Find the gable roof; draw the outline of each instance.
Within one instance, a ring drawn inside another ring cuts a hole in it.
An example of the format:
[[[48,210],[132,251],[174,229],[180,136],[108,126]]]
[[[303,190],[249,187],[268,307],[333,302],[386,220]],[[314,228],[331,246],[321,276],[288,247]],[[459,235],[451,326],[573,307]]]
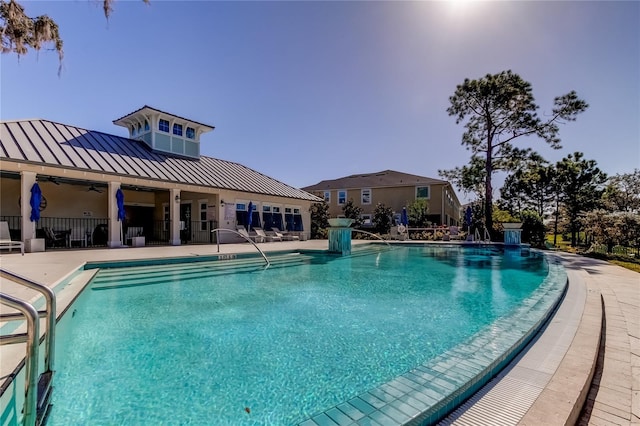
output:
[[[154,112],[173,117],[177,118],[186,122],[192,123],[196,125],[201,126],[207,130],[205,131],[210,131],[214,130],[214,126],[202,123],[192,120],[173,114],[157,109],[147,105],[145,105],[138,109],[117,119],[112,121],[114,124],[118,125],[127,126],[127,120],[128,118],[136,115],[141,112],[149,114]]]
[[[0,160],[8,160],[25,163],[46,165],[78,170],[84,170],[119,176],[137,177],[164,182],[184,183],[206,187],[232,190],[312,201],[320,201],[317,197],[303,190],[292,187],[238,163],[205,156],[195,159],[177,157],[153,151],[140,141],[40,119],[5,121],[0,122]]]
[[[376,188],[387,187],[412,186],[421,185],[446,184],[447,181],[389,170],[380,171],[380,172],[360,174],[356,174],[331,180],[324,180],[314,185],[302,188],[307,191],[318,191],[336,189]]]

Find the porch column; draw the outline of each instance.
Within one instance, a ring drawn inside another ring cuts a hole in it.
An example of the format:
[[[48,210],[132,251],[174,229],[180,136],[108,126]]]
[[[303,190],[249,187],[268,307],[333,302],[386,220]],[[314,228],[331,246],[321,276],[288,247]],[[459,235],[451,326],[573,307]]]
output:
[[[169,198],[170,229],[170,244],[176,246],[181,245],[180,230],[180,197],[181,191],[178,189],[172,189],[171,188]]]
[[[123,247],[122,236],[122,222],[118,220],[118,208],[116,198],[116,193],[120,186],[120,182],[108,182],[108,224],[109,234],[107,244],[108,247],[112,248]]]
[[[21,171],[21,200],[20,204],[21,210],[21,234],[22,242],[26,242],[27,240],[35,238],[36,222],[31,222],[30,218],[31,212],[30,199],[31,201],[31,191],[32,187],[36,181],[36,172]]]

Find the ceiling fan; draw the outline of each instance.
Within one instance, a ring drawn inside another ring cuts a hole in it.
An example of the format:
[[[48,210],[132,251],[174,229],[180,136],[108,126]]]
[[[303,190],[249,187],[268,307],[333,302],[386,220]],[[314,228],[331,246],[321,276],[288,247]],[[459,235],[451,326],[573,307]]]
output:
[[[89,188],[88,187],[88,192],[94,191],[92,192],[102,193],[103,191],[97,188],[96,188],[94,184],[91,184]]]

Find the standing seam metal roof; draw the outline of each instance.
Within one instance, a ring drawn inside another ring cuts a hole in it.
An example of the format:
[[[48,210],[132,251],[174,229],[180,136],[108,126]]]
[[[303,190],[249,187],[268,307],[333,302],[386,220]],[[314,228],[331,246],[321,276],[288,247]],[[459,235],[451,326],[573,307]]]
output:
[[[0,121],[0,158],[20,162],[64,167],[116,175],[149,179],[158,181],[191,184],[206,187],[241,191],[311,201],[321,201],[319,198],[303,190],[292,187],[238,163],[205,156],[195,159],[177,157],[151,150],[140,141],[96,131],[91,131],[46,120]]]

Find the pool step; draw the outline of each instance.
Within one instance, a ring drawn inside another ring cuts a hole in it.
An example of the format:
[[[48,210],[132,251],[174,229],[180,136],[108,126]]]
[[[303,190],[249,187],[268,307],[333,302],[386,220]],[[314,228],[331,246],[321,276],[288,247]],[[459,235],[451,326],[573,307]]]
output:
[[[158,284],[177,280],[184,280],[192,278],[206,278],[230,274],[258,272],[264,270],[266,265],[262,257],[252,257],[248,258],[240,258],[221,261],[207,261],[178,265],[153,265],[128,268],[127,274],[123,277],[121,271],[106,269],[100,271],[91,284],[92,290],[103,290],[122,287]],[[311,256],[303,255],[299,253],[289,253],[285,254],[269,256],[270,268],[289,267],[311,262]]]

